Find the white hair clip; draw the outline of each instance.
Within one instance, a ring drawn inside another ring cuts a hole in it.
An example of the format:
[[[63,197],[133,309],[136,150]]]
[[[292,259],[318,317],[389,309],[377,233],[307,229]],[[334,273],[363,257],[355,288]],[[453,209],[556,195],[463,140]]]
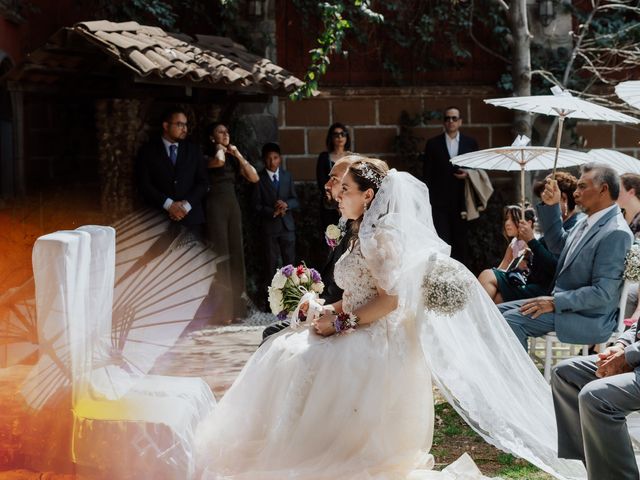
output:
[[[363,163],[361,170],[362,176],[372,182],[378,189],[381,185],[383,177],[378,173],[371,168],[367,163]]]

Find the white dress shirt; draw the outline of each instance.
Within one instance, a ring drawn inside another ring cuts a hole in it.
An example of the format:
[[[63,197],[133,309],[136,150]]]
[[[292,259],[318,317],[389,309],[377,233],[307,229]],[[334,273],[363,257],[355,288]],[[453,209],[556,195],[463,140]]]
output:
[[[162,136],[162,141],[165,147],[166,152],[168,157],[170,158],[170,146],[175,145],[176,147],[176,156],[179,148],[179,143],[175,142],[171,142]],[[173,204],[174,200],[168,197],[163,204],[163,208],[168,211],[172,204]],[[183,205],[184,209],[188,213],[192,208],[189,202],[185,201]]]
[[[451,159],[452,158],[458,155],[459,147],[459,140],[460,134],[458,131],[453,139],[445,132],[445,137],[447,149]]]

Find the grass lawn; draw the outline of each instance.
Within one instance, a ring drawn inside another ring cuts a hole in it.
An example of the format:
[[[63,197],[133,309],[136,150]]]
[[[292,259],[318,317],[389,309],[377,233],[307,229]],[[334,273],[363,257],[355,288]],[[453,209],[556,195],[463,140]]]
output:
[[[469,453],[484,475],[501,477],[505,479],[550,480],[554,478],[526,461],[505,453],[488,444],[462,420],[455,410],[447,402],[440,402],[435,405],[435,427],[433,444],[431,452],[436,462],[436,468],[441,469],[454,461],[462,454]]]

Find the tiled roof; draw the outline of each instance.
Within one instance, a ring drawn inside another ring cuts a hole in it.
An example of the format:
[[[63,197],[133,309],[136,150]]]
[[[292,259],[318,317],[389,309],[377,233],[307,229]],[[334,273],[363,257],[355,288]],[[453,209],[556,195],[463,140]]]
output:
[[[135,22],[114,23],[107,21],[78,22],[72,29],[77,33],[94,42],[117,60],[144,77],[151,76],[172,79],[187,78],[193,82],[204,82],[242,87],[257,87],[270,93],[289,93],[301,84],[300,80],[287,71],[268,60],[248,52],[246,48],[226,37],[197,35],[195,39],[183,34],[171,34],[157,27],[141,25]]]
[[[142,77],[156,81],[184,82],[191,85],[221,89],[229,89],[280,95],[287,95],[303,82],[290,73],[267,59],[248,52],[246,48],[226,37],[198,35],[194,38],[184,34],[168,33],[158,27],[147,26],[132,22],[116,23],[104,20],[79,23],[62,30],[52,37],[50,44],[68,43],[71,36],[80,37],[102,50],[114,60]],[[29,62],[49,67],[54,63],[64,63],[65,67],[80,68],[71,64],[73,59],[66,61],[59,57],[60,52],[55,52],[56,58],[52,59],[52,54],[46,46],[29,54]]]

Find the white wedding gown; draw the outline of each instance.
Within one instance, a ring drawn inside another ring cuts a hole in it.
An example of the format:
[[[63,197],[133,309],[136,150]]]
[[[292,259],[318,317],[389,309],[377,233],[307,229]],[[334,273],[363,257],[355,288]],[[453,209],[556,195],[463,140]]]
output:
[[[307,327],[296,330],[287,329],[269,339],[253,356],[199,433],[200,457],[206,460],[207,471],[203,478],[244,480],[273,479],[405,479],[418,467],[425,469],[418,478],[448,479],[457,477],[438,472],[427,472],[433,465],[433,458],[428,453],[432,442],[434,415],[431,382],[411,313],[399,310],[348,334],[320,337]],[[335,267],[335,281],[344,290],[343,309],[353,311],[377,295],[374,281],[358,246],[339,260]],[[464,478],[483,478],[475,475]],[[471,475],[475,469],[466,470]]]
[[[272,337],[256,351],[208,419],[199,428],[197,436],[197,459],[203,479],[230,480],[366,480],[474,480],[484,478],[466,454],[442,472],[432,471],[433,459],[428,453],[431,446],[434,422],[431,376],[450,403],[487,442],[527,460],[560,479],[586,479],[584,468],[579,462],[557,459],[556,428],[550,389],[498,311],[474,277],[456,261],[448,258],[448,247],[434,231],[427,187],[409,174],[392,170],[385,178],[362,222],[355,246],[340,259],[335,268],[335,281],[344,289],[343,310],[352,311],[376,296],[376,285],[399,299],[396,311],[348,334],[320,337],[305,325],[296,330],[289,328]],[[444,278],[456,272],[468,288],[469,301],[450,317],[425,310],[422,280],[435,265],[443,266]]]

